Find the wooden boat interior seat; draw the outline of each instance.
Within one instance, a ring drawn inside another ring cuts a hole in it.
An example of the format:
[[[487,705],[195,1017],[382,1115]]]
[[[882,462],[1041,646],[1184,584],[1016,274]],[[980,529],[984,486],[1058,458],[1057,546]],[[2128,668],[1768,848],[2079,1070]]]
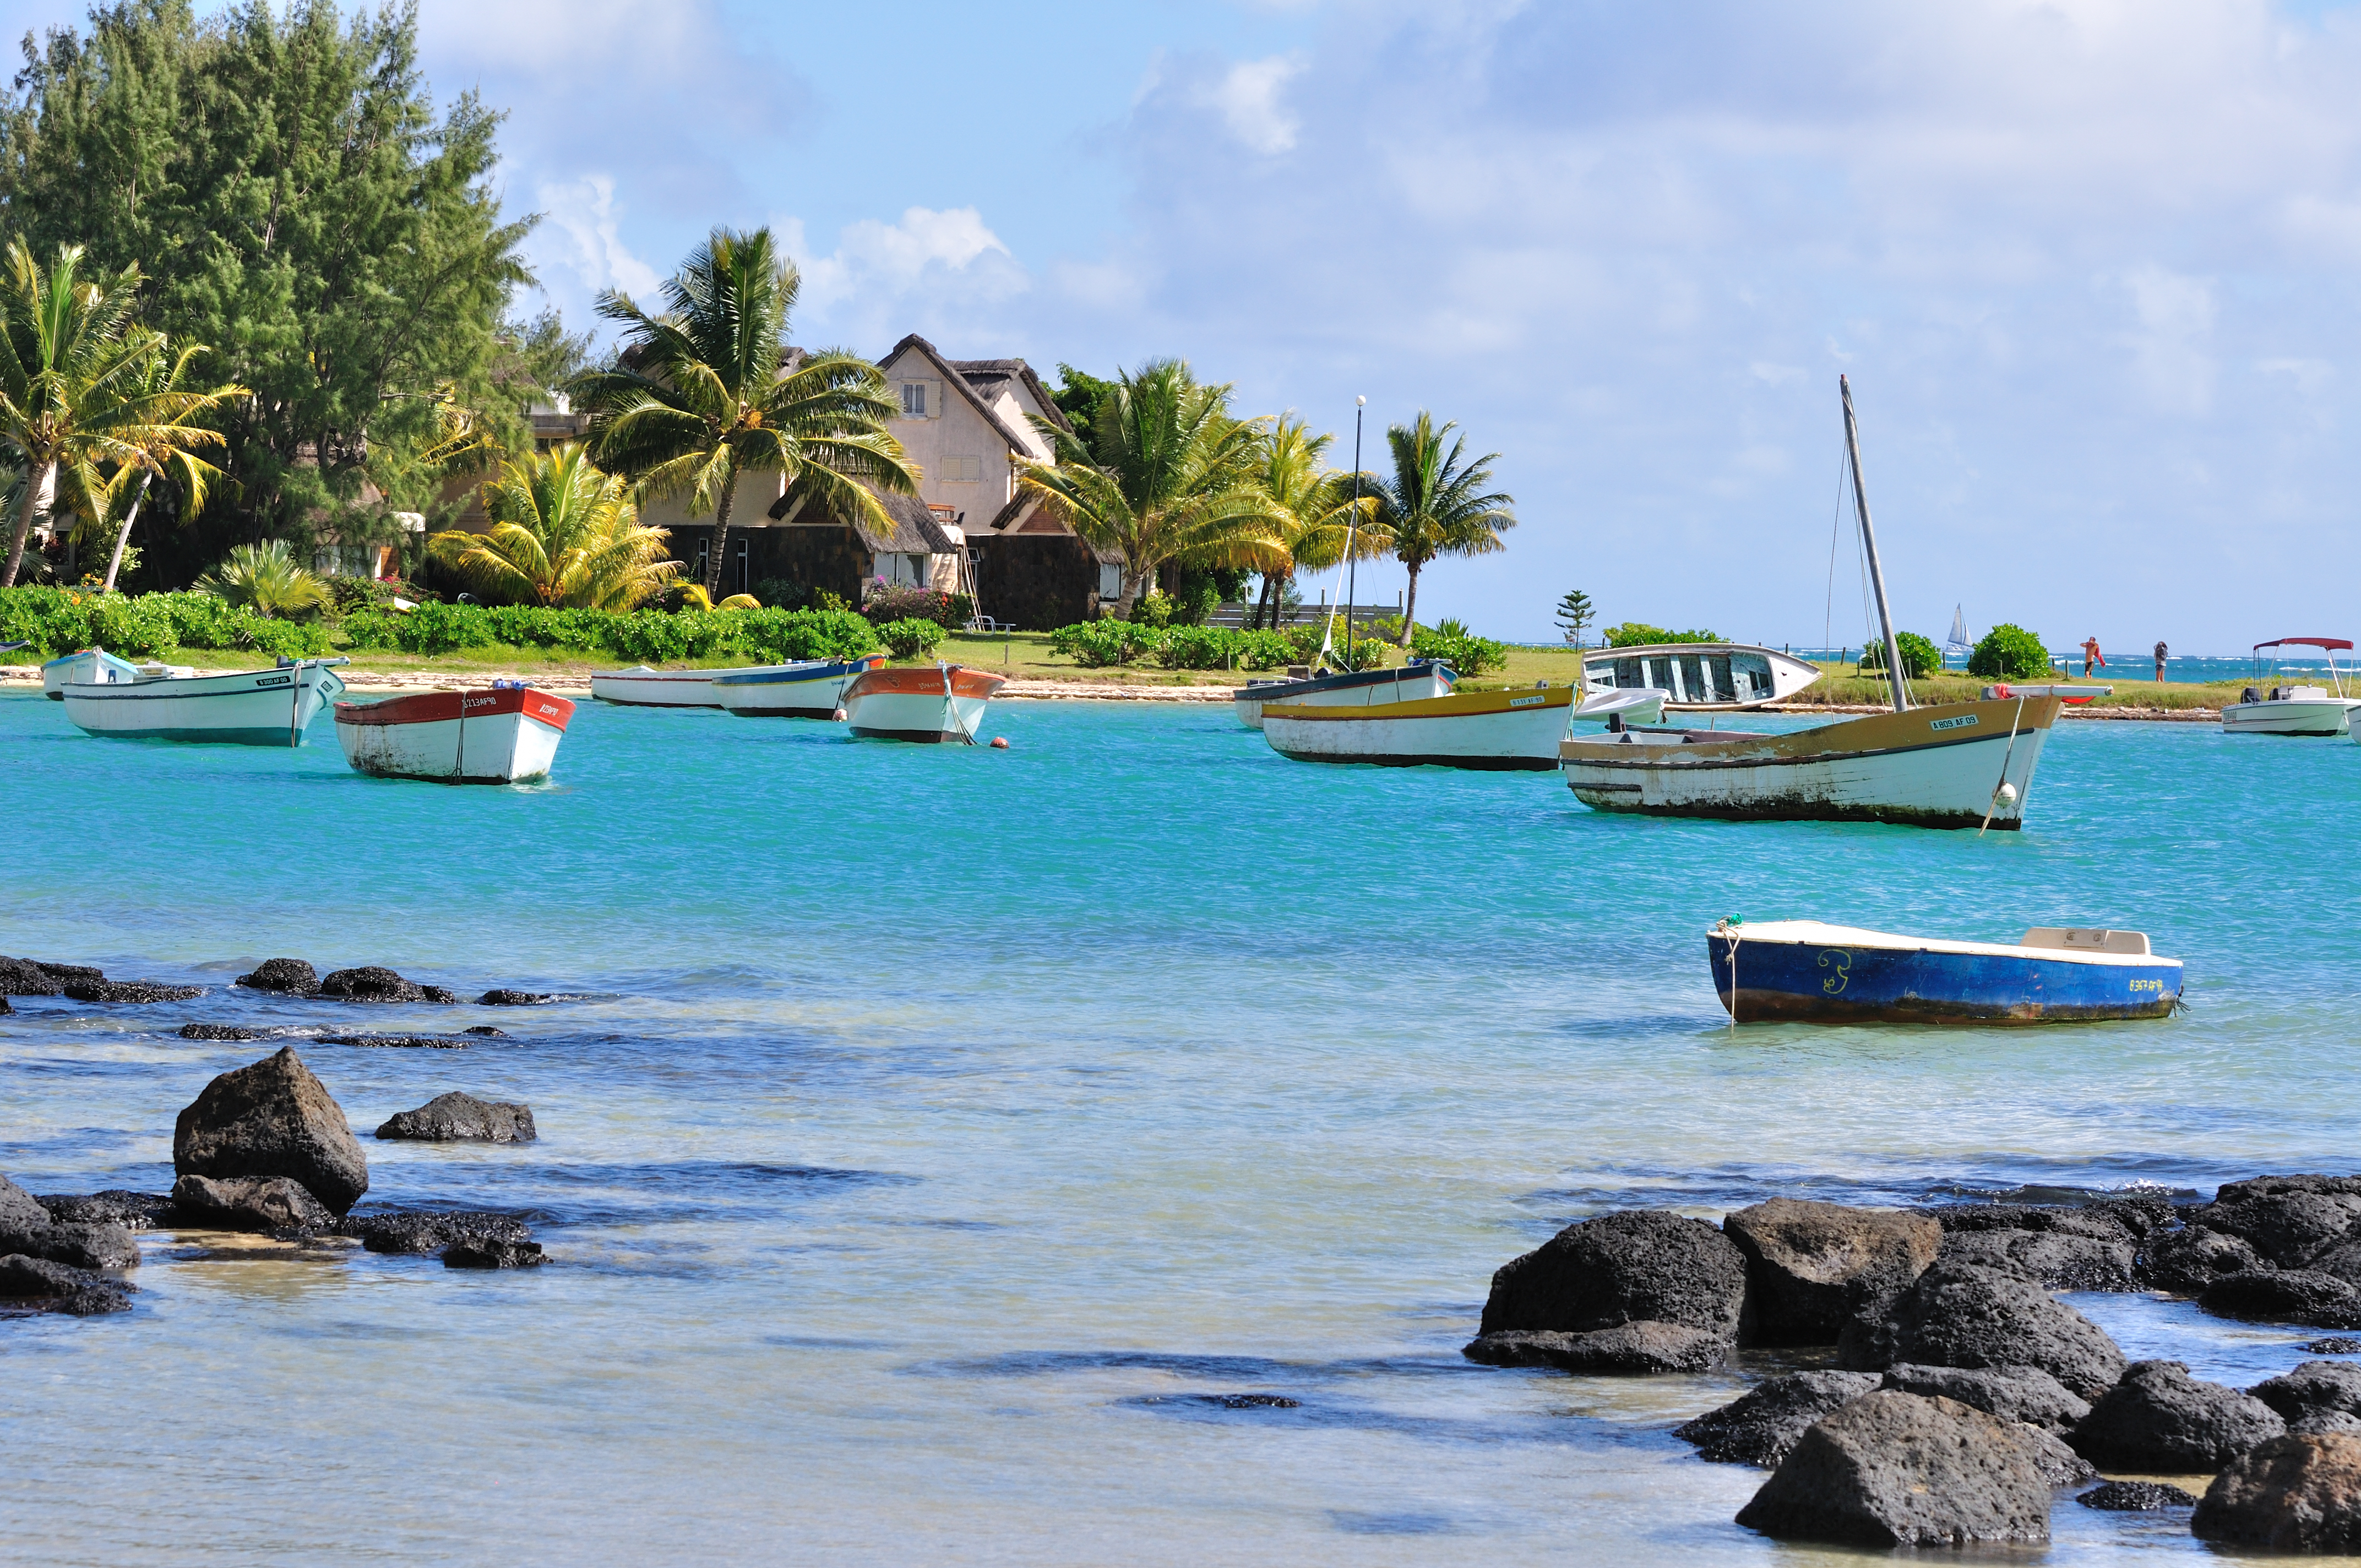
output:
[[[2097,928],[2035,927],[2027,931],[2018,946],[2142,956],[2149,956],[2151,948],[2146,934],[2135,931]]]

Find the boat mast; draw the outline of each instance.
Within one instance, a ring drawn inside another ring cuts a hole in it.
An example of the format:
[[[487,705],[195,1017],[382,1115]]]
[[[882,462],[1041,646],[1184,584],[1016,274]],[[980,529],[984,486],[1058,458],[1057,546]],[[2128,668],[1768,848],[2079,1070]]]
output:
[[[1897,638],[1893,623],[1865,493],[1855,416],[1847,378],[1840,373],[1839,383],[1848,453],[1858,516],[1886,653],[1886,667],[1894,712],[1907,712],[1908,703]]]

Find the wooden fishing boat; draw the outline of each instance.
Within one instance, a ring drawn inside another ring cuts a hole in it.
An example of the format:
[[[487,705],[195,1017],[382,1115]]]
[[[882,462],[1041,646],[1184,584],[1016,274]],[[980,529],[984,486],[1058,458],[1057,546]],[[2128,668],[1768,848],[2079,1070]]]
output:
[[[722,705],[711,684],[719,677],[758,673],[772,666],[746,666],[723,669],[660,670],[642,664],[623,670],[593,673],[590,689],[595,699],[615,705],[717,708]]]
[[[857,675],[883,666],[885,655],[874,654],[849,661],[808,661],[716,675],[711,685],[721,707],[741,717],[831,719],[840,716],[845,686]]]
[[[456,783],[503,784],[544,779],[576,707],[570,700],[516,683],[498,682],[489,689],[418,693],[369,703],[336,703],[335,708],[335,728],[348,764],[357,771],[377,776]]]
[[[1557,748],[1572,723],[1644,722],[1660,718],[1664,695],[1660,691],[1610,692],[1576,705],[1573,686],[1457,693],[1411,701],[1350,707],[1305,703],[1266,707],[1261,728],[1271,749],[1293,760],[1400,766],[1435,765],[1489,771],[1547,771],[1558,765]]]
[[[67,684],[132,684],[137,677],[137,667],[131,662],[100,649],[93,648],[76,652],[45,662],[41,667],[45,695],[51,700],[62,700]]]
[[[931,667],[872,670],[853,677],[844,687],[841,706],[853,736],[918,742],[956,742],[974,744],[988,703],[1005,683],[1005,676],[984,671],[940,663]]]
[[[2361,697],[2347,697],[2335,660],[2336,652],[2352,650],[2354,643],[2348,640],[2309,637],[2289,637],[2254,645],[2258,685],[2247,686],[2240,702],[2224,705],[2221,723],[2224,733],[2319,737],[2350,733],[2352,710],[2361,707]],[[2334,694],[2317,685],[2278,685],[2259,690],[2260,652],[2285,645],[2317,647],[2326,652]]]
[[[1708,933],[1708,954],[1719,1000],[1736,1023],[1786,1019],[1809,1022],[2031,1023],[2162,1017],[2180,1004],[2183,981],[2181,960],[2154,956],[2143,933],[2119,930],[2036,927],[2015,946],[1929,938],[1801,920],[1717,925]]]
[[[1264,709],[1273,704],[1365,707],[1428,699],[1451,694],[1458,677],[1449,665],[1438,663],[1416,663],[1399,668],[1319,675],[1302,679],[1251,681],[1232,694],[1238,718],[1250,728],[1262,729]]]
[[[1602,649],[1583,653],[1585,688],[1591,693],[1654,688],[1668,692],[1667,706],[1677,708],[1741,709],[1785,700],[1820,678],[1821,671],[1811,663],[1764,647],[1730,643],[1674,643]]]
[[[208,676],[170,676],[124,683],[69,683],[62,696],[68,718],[89,734],[109,737],[293,747],[302,745],[307,728],[346,687],[331,666],[346,663],[346,659],[282,661],[273,669]]]
[[[1893,711],[1776,735],[1640,728],[1598,738],[1569,738],[1559,744],[1561,769],[1576,797],[1596,809],[1652,815],[1739,819],[1860,820],[1937,828],[2019,828],[2042,745],[2063,704],[2054,696],[1913,707],[1905,678],[1893,682]],[[1859,440],[1848,381],[1839,377],[1840,399],[1855,509],[1889,672],[1904,669],[1862,483]]]

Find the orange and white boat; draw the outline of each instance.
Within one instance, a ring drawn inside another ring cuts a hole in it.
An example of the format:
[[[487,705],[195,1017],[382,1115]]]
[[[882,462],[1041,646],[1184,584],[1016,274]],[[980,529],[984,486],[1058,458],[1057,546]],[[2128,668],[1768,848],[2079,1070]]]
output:
[[[547,775],[576,705],[567,699],[515,684],[498,683],[490,689],[427,692],[366,704],[340,702],[334,708],[337,733],[350,767],[371,775],[456,783],[508,784],[535,781]]]
[[[939,663],[932,667],[873,670],[856,676],[843,687],[843,709],[848,725],[854,736],[919,742],[975,743],[987,704],[1006,682],[1002,675],[961,666]]]

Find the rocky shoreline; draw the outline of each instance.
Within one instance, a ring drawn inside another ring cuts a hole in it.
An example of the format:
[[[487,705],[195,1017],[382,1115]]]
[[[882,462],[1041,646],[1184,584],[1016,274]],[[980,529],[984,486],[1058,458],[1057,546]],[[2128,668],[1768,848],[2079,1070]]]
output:
[[[1832,1365],[1776,1376],[1675,1429],[1707,1459],[1772,1470],[1737,1522],[1775,1538],[1885,1547],[2046,1543],[2057,1497],[2104,1474],[2213,1475],[2202,1497],[2156,1482],[2107,1482],[2075,1499],[2108,1510],[2189,1508],[2191,1532],[2209,1542],[2297,1552],[2361,1552],[2361,1365],[2321,1358],[2244,1391],[2193,1378],[2179,1361],[2129,1361],[2109,1334],[2057,1295],[2096,1290],[2193,1298],[2203,1311],[2243,1321],[2327,1328],[2361,1328],[2361,1177],[2266,1176],[2224,1185],[2209,1204],[2129,1196],[2081,1205],[1963,1204],[1888,1211],[1777,1198],[1729,1214],[1719,1226],[1666,1211],[1623,1210],[1578,1223],[1497,1271],[1468,1358],[1487,1365],[1618,1376],[1704,1371],[1755,1346],[1818,1351]],[[2306,1347],[2321,1356],[2361,1354],[2361,1339],[2332,1337]]]

